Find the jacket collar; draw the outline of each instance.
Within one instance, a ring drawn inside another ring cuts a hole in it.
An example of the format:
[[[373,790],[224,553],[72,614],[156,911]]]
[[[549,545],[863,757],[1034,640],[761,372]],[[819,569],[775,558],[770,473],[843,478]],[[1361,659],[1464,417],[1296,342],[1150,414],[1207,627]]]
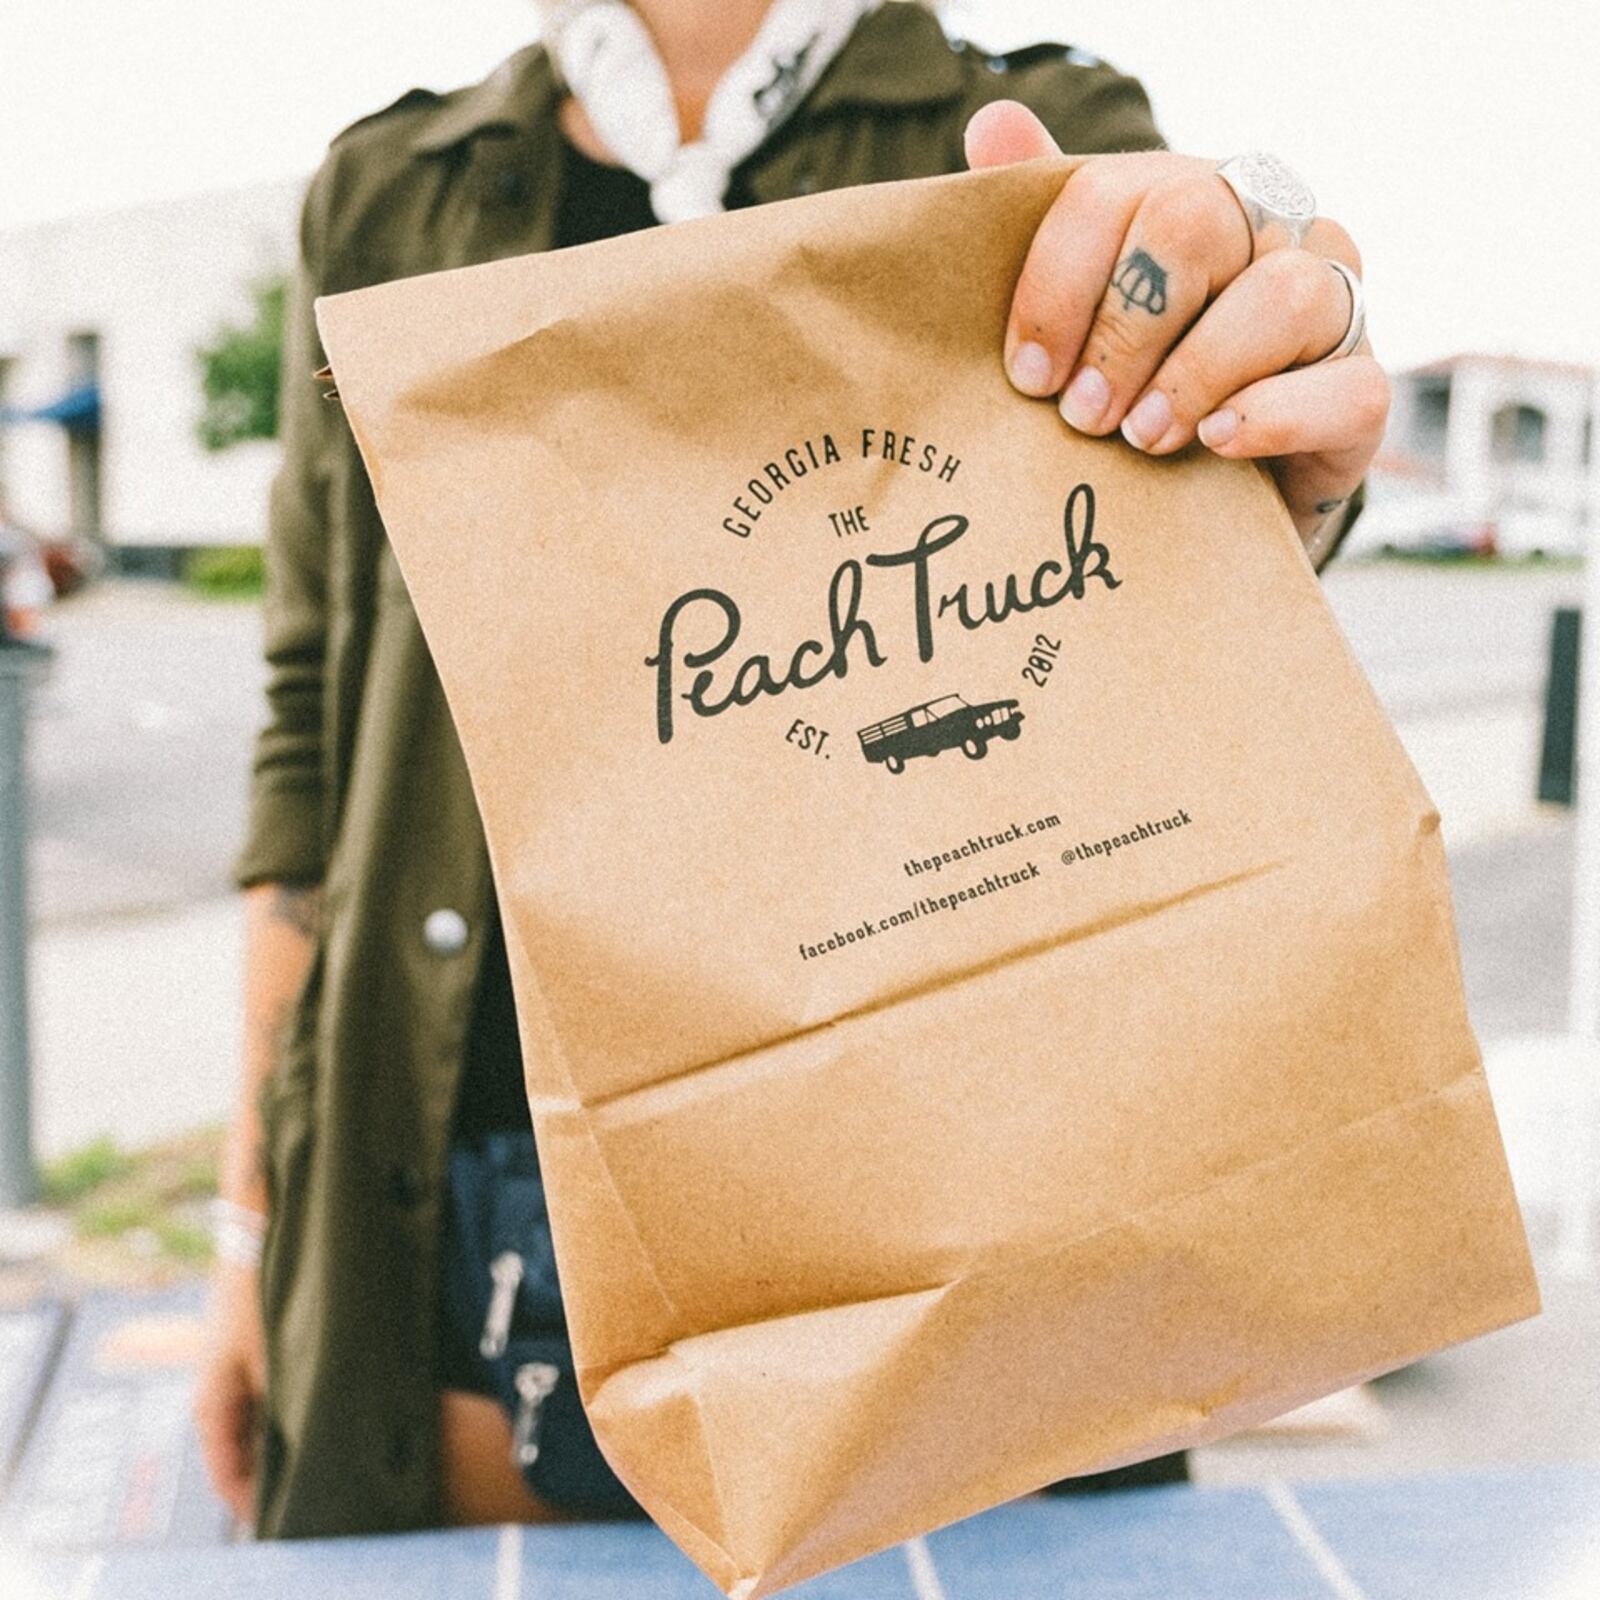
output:
[[[844,106],[904,108],[945,103],[958,97],[963,87],[960,64],[935,16],[914,0],[891,0],[863,19],[840,54],[813,90],[799,115],[813,115]],[[553,59],[542,45],[532,45],[512,56],[481,83],[447,95],[411,142],[414,152],[433,155],[483,134],[533,132],[548,128],[564,92]]]
[[[542,45],[535,44],[513,55],[480,83],[445,96],[439,108],[428,118],[411,143],[414,152],[434,155],[482,134],[540,130],[549,126],[563,93],[550,55]]]

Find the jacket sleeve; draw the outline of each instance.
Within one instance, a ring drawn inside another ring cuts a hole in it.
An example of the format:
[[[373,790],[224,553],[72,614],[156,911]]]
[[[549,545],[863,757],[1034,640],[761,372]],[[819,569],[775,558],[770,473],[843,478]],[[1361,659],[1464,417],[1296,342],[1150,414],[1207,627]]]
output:
[[[255,744],[244,842],[233,864],[233,882],[242,889],[262,881],[319,882],[326,861],[323,834],[323,673],[328,631],[328,558],[332,444],[338,408],[325,402],[314,375],[324,362],[311,310],[321,277],[325,169],[313,181],[302,210],[299,259],[288,294],[280,395],[281,464],[271,490],[265,553],[266,588],[263,612],[267,715]]]

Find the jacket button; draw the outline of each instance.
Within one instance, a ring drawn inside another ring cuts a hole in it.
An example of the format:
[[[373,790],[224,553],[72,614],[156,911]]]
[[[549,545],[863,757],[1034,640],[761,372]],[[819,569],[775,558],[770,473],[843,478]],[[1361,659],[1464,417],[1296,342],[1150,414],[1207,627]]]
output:
[[[468,943],[469,929],[466,920],[457,910],[441,907],[429,913],[423,921],[423,937],[425,945],[432,953],[440,955],[454,955],[460,953]]]

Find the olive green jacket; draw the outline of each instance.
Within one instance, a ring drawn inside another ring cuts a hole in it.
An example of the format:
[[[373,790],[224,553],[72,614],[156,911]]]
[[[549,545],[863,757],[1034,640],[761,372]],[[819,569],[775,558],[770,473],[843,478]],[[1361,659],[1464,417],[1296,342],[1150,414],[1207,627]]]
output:
[[[262,1105],[272,1209],[262,1274],[268,1367],[257,1526],[263,1536],[329,1535],[414,1528],[438,1521],[434,1317],[440,1198],[452,1109],[493,892],[481,825],[451,717],[344,418],[311,380],[322,361],[310,312],[315,295],[549,247],[556,219],[561,161],[555,115],[562,91],[538,46],[516,55],[480,85],[443,96],[417,90],[339,136],[308,190],[287,338],[283,406],[284,461],[271,500],[265,628],[269,713],[255,753],[248,834],[236,863],[235,882],[323,882],[323,916],[311,973]],[[735,189],[762,202],[833,187],[959,171],[964,124],[979,105],[1006,96],[1032,105],[1069,152],[1154,148],[1161,143],[1139,84],[1075,50],[1044,45],[1001,58],[950,41],[920,6],[894,2],[867,18],[793,118],[735,174]]]

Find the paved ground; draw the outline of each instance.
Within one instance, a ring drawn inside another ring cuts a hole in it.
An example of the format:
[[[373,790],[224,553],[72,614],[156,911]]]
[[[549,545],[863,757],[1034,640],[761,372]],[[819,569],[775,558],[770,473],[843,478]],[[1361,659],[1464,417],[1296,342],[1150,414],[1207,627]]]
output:
[[[39,1145],[56,1154],[111,1128],[130,1145],[227,1115],[238,1051],[239,905],[227,880],[243,817],[248,755],[259,710],[258,615],[252,606],[195,600],[166,585],[110,582],[57,613],[58,665],[35,720],[34,983]],[[1564,1019],[1571,832],[1567,818],[1532,804],[1549,609],[1576,596],[1580,575],[1569,570],[1448,570],[1388,566],[1346,568],[1328,581],[1330,600],[1445,817],[1470,1005],[1485,1042],[1560,1027]],[[1201,1453],[1200,1474],[1224,1482],[1284,1471],[1300,1477],[1600,1455],[1600,1401],[1592,1352],[1600,1335],[1600,1286],[1551,1283],[1547,1316],[1376,1385],[1372,1405],[1347,1407],[1296,1433],[1253,1436]]]
[[[1445,1352],[1277,1426],[1233,1438],[1195,1453],[1195,1474],[1206,1483],[1257,1482],[1278,1476],[1299,1480],[1471,1470],[1486,1466],[1600,1460],[1600,1290],[1593,1281],[1568,1283],[1542,1270],[1543,1315]]]
[[[1383,562],[1335,568],[1324,584],[1333,609],[1442,814],[1446,841],[1453,849],[1524,830],[1536,821],[1530,805],[1535,791],[1550,618],[1555,606],[1576,604],[1583,580],[1578,569],[1542,566],[1497,568],[1419,566]]]
[[[1566,1019],[1573,833],[1567,816],[1538,816],[1517,833],[1465,846],[1452,853],[1452,881],[1469,1005],[1480,1036],[1485,1041],[1562,1028]]]
[[[1526,706],[1536,700],[1543,687],[1550,612],[1555,606],[1576,604],[1582,589],[1582,571],[1575,566],[1535,565],[1492,567],[1381,562],[1335,565],[1324,580],[1325,592],[1354,651],[1397,724],[1408,727],[1444,714],[1479,711],[1490,705]]]
[[[57,653],[31,722],[29,760],[33,807],[31,882],[34,929],[32,971],[36,1141],[45,1154],[62,1154],[111,1129],[130,1148],[226,1116],[240,1047],[239,992],[243,924],[228,874],[243,822],[252,737],[261,714],[260,616],[255,604],[200,599],[166,583],[110,579],[57,609],[50,622]]]
[[[113,924],[154,912],[169,912],[229,893],[228,865],[242,826],[252,734],[262,714],[259,608],[250,603],[199,599],[168,583],[108,580],[56,609],[49,622],[57,653],[31,725],[30,776],[34,800],[32,899],[36,926],[47,931],[68,925]]]

